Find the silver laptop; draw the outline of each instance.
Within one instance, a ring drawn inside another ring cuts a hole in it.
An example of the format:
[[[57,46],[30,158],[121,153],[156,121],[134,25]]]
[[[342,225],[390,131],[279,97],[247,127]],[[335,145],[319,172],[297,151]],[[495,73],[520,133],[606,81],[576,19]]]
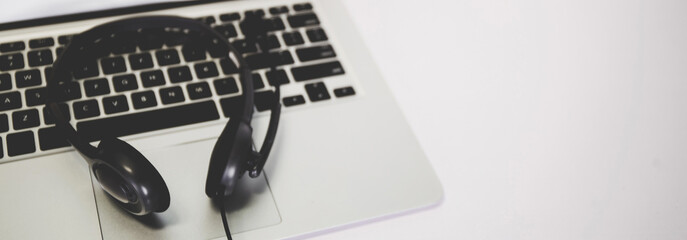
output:
[[[437,178],[399,108],[339,0],[199,1],[105,9],[83,1],[69,3],[92,7],[74,8],[88,13],[71,13],[65,16],[38,16],[34,13],[21,14],[23,4],[3,5],[3,11],[12,11],[17,18],[3,19],[0,28],[0,239],[220,239],[225,237],[218,209],[203,192],[211,149],[227,118],[205,119],[160,130],[148,123],[123,138],[144,153],[165,179],[171,194],[171,206],[166,212],[140,217],[133,216],[118,208],[93,180],[86,164],[55,132],[51,116],[44,111],[43,101],[46,73],[72,35],[104,22],[136,15],[158,14],[186,16],[206,22],[235,42],[243,37],[238,22],[247,14],[259,14],[271,19],[274,24],[271,34],[282,52],[292,56],[293,63],[280,67],[290,80],[281,87],[284,108],[275,145],[262,177],[243,179],[235,196],[226,203],[230,225],[234,239],[276,239],[307,236],[326,230],[437,204],[442,200],[442,190]],[[176,64],[162,66],[160,57],[161,46],[140,46],[115,54],[127,59],[126,66],[113,74],[105,74],[102,67],[95,67],[80,84],[80,93],[67,105],[73,125],[88,123],[91,127],[103,121],[133,114],[145,114],[155,121],[174,123],[175,119],[156,119],[156,112],[189,106],[210,100],[215,104],[208,105],[223,114],[229,107],[221,100],[237,96],[235,75],[218,60],[210,56],[188,57],[180,47],[171,48],[180,59]],[[256,69],[256,114],[253,121],[257,141],[262,141],[269,116],[260,105],[259,93],[273,89],[264,69]],[[128,108],[117,111],[106,110],[102,102],[113,96],[127,99]],[[74,102],[97,100],[99,111],[86,114],[71,106]],[[170,104],[161,93],[171,88],[182,89],[184,99]],[[168,72],[173,68],[190,72],[192,80],[176,81]],[[153,67],[132,67],[131,56],[151,59]],[[154,96],[154,104],[138,105],[134,98],[142,93]],[[200,86],[206,87],[213,94],[200,96],[188,90]],[[92,89],[88,83],[106,79],[108,89]],[[150,73],[160,72],[165,81],[151,85]],[[196,66],[216,68],[216,72],[202,72]],[[22,19],[27,14],[45,19]],[[123,86],[122,78],[134,83]]]

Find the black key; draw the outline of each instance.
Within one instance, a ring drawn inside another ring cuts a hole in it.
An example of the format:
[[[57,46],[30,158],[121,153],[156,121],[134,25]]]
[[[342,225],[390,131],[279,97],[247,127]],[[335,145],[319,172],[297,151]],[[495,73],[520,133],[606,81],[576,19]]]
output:
[[[140,53],[142,54],[137,54],[129,55],[129,62],[132,69],[133,70],[137,70],[141,69],[152,68],[153,67],[153,63],[151,55],[148,53]]]
[[[52,113],[51,113],[47,107],[44,107],[43,110],[44,122],[49,125],[51,124],[55,124],[55,120]],[[59,105],[60,111],[65,117],[67,121],[71,120],[71,117],[68,105],[64,103],[60,104]]]
[[[59,36],[58,39],[58,43],[62,45],[66,45],[70,42],[73,37],[73,35],[62,35],[64,36]]]
[[[12,88],[12,86],[11,75],[7,73],[3,74],[0,74],[0,91],[4,90],[8,90]]]
[[[239,91],[236,82],[234,78],[229,77],[229,78],[218,79],[213,82],[216,91],[218,95],[223,95],[232,93],[236,93]]]
[[[289,10],[287,6],[281,6],[277,7],[273,7],[269,8],[269,10],[270,14],[275,15],[284,13],[288,13]]]
[[[224,22],[239,20],[241,17],[239,13],[230,13],[226,14],[221,14],[220,16],[220,20]]]
[[[40,39],[34,39],[29,41],[29,44],[30,48],[37,48],[53,46],[55,43],[53,38],[42,38]]]
[[[268,50],[280,48],[281,46],[281,45],[276,35],[270,35],[267,40],[267,48]]]
[[[5,132],[9,131],[9,125],[8,118],[6,114],[0,114],[0,132]]]
[[[19,130],[34,127],[36,127],[40,125],[39,114],[37,109],[31,109],[29,110],[17,111],[12,114],[13,124],[13,126],[15,130]]]
[[[81,119],[99,116],[100,115],[100,111],[98,106],[98,102],[95,100],[87,100],[85,101],[75,102],[73,103],[73,107],[74,115],[76,119]]]
[[[103,98],[102,102],[104,110],[106,114],[110,114],[122,112],[125,112],[129,110],[128,102],[126,96],[122,95],[118,95],[118,96],[107,97]]]
[[[153,70],[155,71],[142,72],[140,75],[141,80],[144,87],[151,87],[165,84],[165,81],[163,73],[161,70]]]
[[[143,112],[87,121],[77,123],[77,128],[79,132],[83,132],[86,139],[96,139],[102,136],[123,136],[152,131],[203,122],[219,119],[219,115],[214,101],[205,101],[202,102],[178,106]]]
[[[225,117],[233,117],[238,116],[241,114],[243,107],[243,102],[241,96],[234,96],[236,97],[231,97],[220,99],[220,103]]]
[[[225,75],[239,73],[239,69],[238,68],[234,62],[228,58],[225,58],[220,61],[220,63],[221,67]]]
[[[351,87],[342,87],[344,88],[339,88],[334,90],[334,93],[336,97],[341,97],[350,96],[355,94],[355,90]]]
[[[258,111],[265,111],[271,109],[277,102],[275,93],[272,91],[264,91],[260,92],[256,92],[254,95],[254,103]]]
[[[51,67],[45,67],[44,71],[44,75],[46,78],[46,80],[47,82],[52,73],[52,69],[54,68]]]
[[[79,84],[76,82],[68,82],[70,83],[66,83],[66,85],[62,86],[63,93],[60,97],[60,99],[66,101],[71,100],[78,99],[82,97],[81,90]]]
[[[158,63],[158,65],[163,66],[169,65],[176,64],[180,63],[180,59],[178,53],[176,49],[170,49],[166,50],[156,51],[156,56]]]
[[[138,89],[138,85],[136,80],[136,76],[133,74],[125,74],[127,75],[123,75],[115,76],[113,78],[113,84],[115,91],[119,92],[133,90]]]
[[[22,106],[21,99],[19,92],[10,92],[8,93],[0,94],[0,111],[4,111],[19,108]]]
[[[233,24],[227,24],[223,25],[220,25],[213,28],[227,38],[232,38],[238,36],[237,32]]]
[[[43,87],[44,88],[38,88],[28,89],[25,91],[25,95],[26,101],[27,106],[32,106],[41,105],[45,104],[45,97],[47,93],[47,89]]]
[[[334,61],[325,63],[293,68],[291,70],[294,80],[299,81],[304,81],[309,80],[331,76],[344,74],[345,73],[341,65],[338,61]]]
[[[219,75],[217,68],[214,62],[208,62],[206,63],[202,63],[194,65],[197,77],[200,79],[208,78],[211,77],[215,77]]]
[[[101,64],[103,71],[104,74],[112,74],[117,73],[126,72],[127,70],[124,58],[122,57],[115,57],[111,58],[104,58],[101,60]]]
[[[289,83],[289,79],[284,70],[279,70],[275,71],[270,71],[266,72],[266,76],[268,81],[271,86],[276,86],[277,83],[281,85]]]
[[[231,42],[231,43],[236,50],[240,53],[244,54],[246,53],[250,53],[257,52],[257,48],[256,48],[255,44],[250,44],[246,41],[242,39],[238,39]]]
[[[0,44],[0,52],[5,52],[20,51],[25,49],[26,47],[24,42],[23,41],[19,41],[17,42],[13,42]]]
[[[33,70],[29,70],[16,72],[15,76],[16,86],[19,88],[34,86],[41,85],[42,82],[41,73],[39,70],[35,69]]]
[[[285,107],[286,105],[286,107],[303,104],[305,103],[305,100],[303,96],[301,95],[295,95],[297,96],[284,97],[282,101]]]
[[[303,62],[321,59],[333,57],[337,56],[336,55],[336,54],[330,45],[325,45],[323,46],[318,46],[299,49],[296,50],[297,55],[301,62]]]
[[[223,41],[217,38],[213,38],[210,42],[207,48],[212,58],[216,58],[227,57],[229,52],[229,48],[225,45],[224,45]]]
[[[212,95],[210,88],[207,82],[199,82],[201,83],[196,83],[187,85],[187,91],[190,99],[193,100],[204,98],[211,97]]]
[[[43,128],[38,130],[38,134],[39,144],[41,150],[45,151],[58,148],[70,146],[66,139],[61,131],[55,127],[48,128]]]
[[[264,83],[263,83],[261,75],[257,73],[253,73],[252,75],[253,83],[253,88],[256,89],[260,89],[265,87]]]
[[[296,28],[315,25],[319,25],[320,24],[319,20],[315,14],[313,13],[306,13],[304,14],[294,15],[290,16],[287,18],[289,23],[292,28]]]
[[[214,16],[208,16],[204,17],[198,18],[198,20],[208,25],[214,24],[216,22],[216,18],[215,20]]]
[[[309,3],[303,3],[301,4],[296,4],[293,6],[295,11],[303,11],[310,10],[312,9],[312,5]]]
[[[83,83],[86,95],[88,97],[103,95],[111,93],[110,92],[110,88],[107,79],[103,78],[98,79],[88,80]]]
[[[251,16],[264,17],[265,15],[265,11],[261,9],[254,9],[256,10],[251,10],[245,11],[244,15],[245,15],[246,19],[247,18]]]
[[[294,60],[290,52],[291,51],[286,50],[278,53],[279,59],[279,65],[284,65],[293,64],[294,62]]]
[[[34,133],[31,131],[26,131],[22,132],[10,134],[7,135],[7,142],[8,156],[13,157],[11,156],[16,156],[36,152]]]
[[[48,65],[53,63],[53,60],[52,51],[48,49],[44,49],[44,50],[31,51],[27,54],[29,65],[30,67],[34,67],[39,66]]]
[[[254,70],[265,68],[268,68],[273,66],[277,66],[281,65],[281,59],[279,53],[258,53],[260,54],[255,54],[245,57],[246,62],[251,69]]]
[[[160,97],[163,104],[170,104],[175,103],[182,102],[185,100],[182,88],[178,86],[174,87],[172,87],[168,88],[160,89]]]
[[[98,65],[96,61],[89,61],[85,63],[82,63],[77,67],[73,70],[73,76],[77,79],[82,79],[86,78],[95,77],[99,75],[99,69]]]
[[[0,158],[4,157],[4,152],[2,148],[0,148]],[[0,137],[0,146],[2,143],[2,137]]]
[[[147,91],[143,92],[133,93],[131,96],[134,109],[140,109],[145,108],[152,107],[157,105],[157,101],[155,97],[155,95],[153,91]]]
[[[56,56],[58,57],[63,53],[64,49],[64,47],[59,47],[57,48],[56,49]]]
[[[306,35],[307,34],[310,41],[311,42],[318,42],[327,40],[328,38],[323,29],[319,28],[315,29],[310,29],[306,31]]]
[[[174,83],[189,81],[193,79],[190,70],[187,66],[179,66],[181,67],[169,68],[168,70],[168,74],[171,82]]]
[[[265,21],[268,32],[269,31],[275,31],[284,30],[285,28],[285,27],[284,23],[280,17],[275,17],[273,18],[268,19]]]
[[[24,68],[25,64],[24,63],[24,58],[22,54],[21,53],[17,53],[17,54],[4,55],[0,56],[0,71],[6,71]]]
[[[184,57],[185,61],[189,62],[201,60],[205,60],[206,59],[206,55],[205,51],[206,50],[201,47],[192,45],[187,45],[183,47],[182,48],[182,53]]]
[[[307,84],[306,83],[305,88],[311,102],[313,102],[330,99],[331,98],[324,83],[320,82],[315,83]]]
[[[283,39],[286,44],[286,45],[291,46],[304,44],[304,40],[300,32],[293,32],[289,33],[285,33],[282,35]]]

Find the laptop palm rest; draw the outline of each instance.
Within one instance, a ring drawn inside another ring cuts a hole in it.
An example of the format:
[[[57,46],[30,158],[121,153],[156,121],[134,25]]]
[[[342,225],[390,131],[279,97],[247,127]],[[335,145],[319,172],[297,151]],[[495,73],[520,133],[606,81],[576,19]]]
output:
[[[93,181],[102,234],[104,239],[209,239],[225,236],[220,215],[217,206],[204,194],[205,183],[210,154],[214,143],[213,139],[203,141],[150,150],[141,151],[159,171],[167,183],[171,196],[170,208],[164,212],[141,217],[129,214],[122,210],[97,186],[97,182]],[[245,175],[232,198],[225,203],[230,228],[233,234],[279,224],[281,219],[266,179],[264,174],[254,180]]]

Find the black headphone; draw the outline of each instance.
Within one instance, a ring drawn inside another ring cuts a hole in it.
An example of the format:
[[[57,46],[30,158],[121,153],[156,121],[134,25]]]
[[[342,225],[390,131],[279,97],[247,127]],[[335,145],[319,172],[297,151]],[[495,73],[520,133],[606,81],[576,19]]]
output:
[[[161,34],[165,38],[180,37],[186,41],[207,47],[208,52],[211,46],[218,47],[230,61],[234,58],[238,65],[242,90],[241,109],[233,114],[216,142],[211,157],[206,184],[206,195],[214,199],[229,196],[233,191],[241,177],[247,172],[253,178],[259,176],[268,156],[276,136],[281,108],[279,93],[279,85],[275,87],[276,101],[271,109],[271,117],[265,141],[259,152],[253,150],[251,119],[253,114],[253,84],[251,71],[240,53],[222,35],[203,23],[191,19],[169,16],[148,16],[119,20],[94,27],[74,37],[53,66],[53,72],[47,82],[48,94],[46,100],[46,105],[55,118],[56,126],[70,144],[85,158],[101,187],[127,211],[136,215],[144,215],[154,212],[162,212],[169,208],[170,202],[169,191],[162,177],[152,164],[135,148],[114,136],[98,136],[101,143],[96,147],[90,145],[89,140],[93,140],[82,135],[70,124],[59,106],[65,101],[65,93],[70,82],[74,80],[72,76],[73,69],[86,61],[93,61],[100,57],[109,55],[111,49],[125,42],[147,37],[151,34]],[[250,26],[260,29],[264,24],[257,18],[244,20]],[[264,35],[246,36],[258,42],[263,42]],[[222,215],[227,227],[223,208]]]

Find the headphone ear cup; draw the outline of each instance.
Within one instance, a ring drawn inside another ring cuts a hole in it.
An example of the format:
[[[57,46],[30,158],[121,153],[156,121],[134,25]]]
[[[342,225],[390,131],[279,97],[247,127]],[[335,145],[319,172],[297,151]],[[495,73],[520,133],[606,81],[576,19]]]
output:
[[[118,138],[108,137],[102,140],[98,146],[98,153],[99,157],[92,165],[92,169],[102,188],[111,196],[125,209],[135,215],[144,215],[154,212],[162,212],[169,208],[170,198],[169,191],[162,177],[153,165],[137,150],[132,146]]]
[[[206,196],[213,198],[219,196],[227,196],[232,193],[238,181],[246,171],[247,166],[247,162],[252,152],[252,130],[251,126],[237,119],[231,119],[225,128],[215,144],[211,157],[206,184]]]

